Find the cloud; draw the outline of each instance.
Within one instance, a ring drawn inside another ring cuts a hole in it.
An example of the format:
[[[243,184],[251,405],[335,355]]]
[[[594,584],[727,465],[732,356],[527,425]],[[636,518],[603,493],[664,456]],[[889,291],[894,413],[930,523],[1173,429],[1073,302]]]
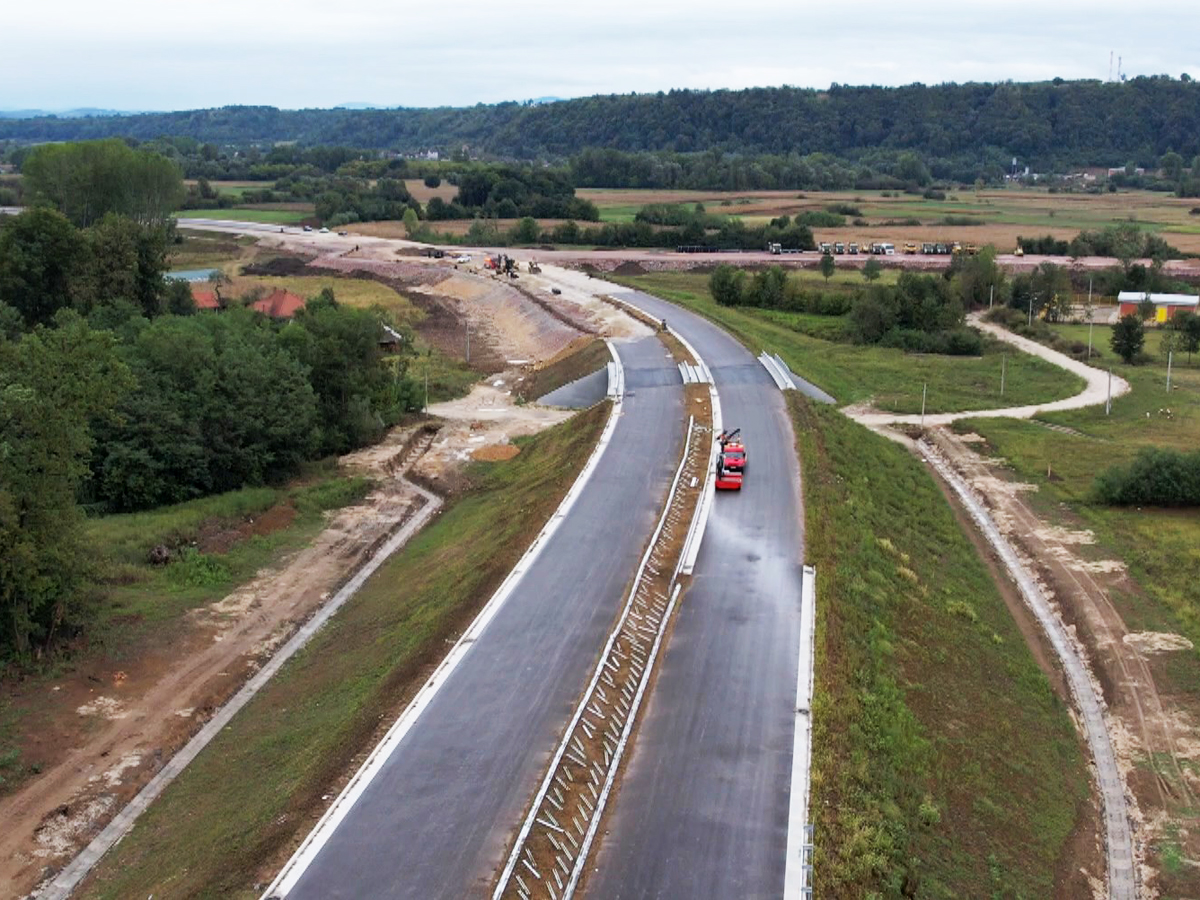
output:
[[[1191,29],[1182,27],[1178,4],[1150,0],[1131,14],[1127,6],[1107,2],[1043,4],[1017,0],[982,12],[967,4],[915,8],[909,4],[841,11],[828,3],[764,1],[746,6],[708,0],[666,5],[625,0],[579,5],[523,0],[502,4],[467,0],[445,7],[365,0],[352,4],[294,0],[211,0],[202,7],[124,0],[102,4],[53,1],[6,10],[0,72],[8,107],[174,109],[244,103],[296,107],[328,106],[349,100],[408,106],[459,105],[536,97],[775,85],[885,84],[1107,77],[1110,50],[1122,55],[1126,74],[1200,74],[1200,54]]]

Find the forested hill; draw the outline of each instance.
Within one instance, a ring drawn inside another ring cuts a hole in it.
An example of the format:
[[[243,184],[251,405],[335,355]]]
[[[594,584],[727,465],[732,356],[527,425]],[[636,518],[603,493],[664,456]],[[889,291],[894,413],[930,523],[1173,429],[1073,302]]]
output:
[[[508,103],[461,108],[374,110],[280,110],[269,107],[230,107],[208,110],[79,119],[44,118],[0,121],[0,139],[47,141],[122,136],[146,140],[166,135],[189,136],[205,142],[238,144],[283,140],[408,151],[435,148],[446,152],[466,145],[471,153],[521,159],[563,158],[586,148],[687,152],[714,150],[747,154],[826,153],[852,159],[876,150],[912,150],[923,156],[946,158],[985,152],[1034,166],[1151,164],[1170,149],[1189,159],[1200,151],[1200,85],[1183,75],[1183,80],[1142,76],[1122,84],[1092,81],[911,86],[896,88],[834,86],[828,90],[768,88],[733,91],[678,91],[644,95],[600,96],[543,104]]]

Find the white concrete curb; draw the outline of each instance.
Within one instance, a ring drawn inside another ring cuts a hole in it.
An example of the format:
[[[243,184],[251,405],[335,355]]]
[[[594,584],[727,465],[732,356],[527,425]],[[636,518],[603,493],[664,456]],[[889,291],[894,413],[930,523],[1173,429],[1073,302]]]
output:
[[[106,853],[125,836],[142,813],[267,683],[289,658],[298,652],[388,558],[401,547],[440,509],[442,502],[437,496],[410,482],[405,482],[426,498],[427,503],[364,563],[348,582],[279,649],[271,658],[164,766],[80,853],[46,885],[32,894],[42,900],[65,900]]]
[[[816,569],[806,565],[803,571],[797,692],[784,892],[784,900],[800,900],[811,887],[811,856],[809,852],[811,845],[808,817],[811,761],[811,706],[814,683],[816,591]]]
[[[621,399],[618,395],[597,445],[571,488],[550,519],[507,577],[343,790],[263,894],[262,898],[283,898],[294,888],[330,837],[444,684],[512,593],[529,567],[533,564],[576,502],[598,465],[615,431],[621,412]],[[623,368],[615,351],[609,342],[618,372],[617,381],[623,391]]]
[[[776,385],[781,390],[794,390],[795,386],[786,372],[777,361],[764,350],[758,358]]]

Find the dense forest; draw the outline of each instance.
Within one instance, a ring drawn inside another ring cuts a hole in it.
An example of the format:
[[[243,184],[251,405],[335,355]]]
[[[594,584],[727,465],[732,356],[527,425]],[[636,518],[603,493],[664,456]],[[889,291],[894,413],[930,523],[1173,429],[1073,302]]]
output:
[[[873,151],[911,150],[927,160],[950,160],[970,156],[1005,166],[1013,157],[1039,171],[1078,165],[1151,165],[1170,150],[1188,159],[1200,152],[1200,86],[1190,79],[1156,76],[1116,83],[1060,80],[1038,83],[912,85],[898,88],[833,86],[826,90],[785,87],[726,91],[681,90],[655,94],[595,96],[546,104],[507,103],[460,108],[372,110],[281,110],[269,107],[245,107],[93,118],[0,120],[0,140],[51,141],[118,136],[149,140],[165,135],[182,135],[222,145],[296,140],[303,144],[343,144],[410,153],[429,148],[511,159],[564,159],[587,148],[680,153],[715,152],[749,155],[826,153],[854,161]]]

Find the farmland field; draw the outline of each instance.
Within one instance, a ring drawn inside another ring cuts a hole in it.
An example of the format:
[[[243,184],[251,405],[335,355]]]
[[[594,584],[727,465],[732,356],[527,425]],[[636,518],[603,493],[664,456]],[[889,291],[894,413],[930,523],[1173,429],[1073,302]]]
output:
[[[736,192],[611,189],[579,189],[576,194],[598,205],[603,222],[628,222],[646,204],[703,204],[709,214],[737,216],[757,225],[778,216],[826,210],[834,203],[855,207],[862,216],[847,216],[846,227],[814,229],[815,239],[867,242],[884,239],[898,245],[904,241],[945,240],[993,244],[1004,253],[1015,249],[1017,236],[1031,237],[1049,234],[1068,240],[1084,229],[1092,230],[1123,221],[1134,221],[1147,230],[1155,231],[1181,251],[1200,253],[1200,216],[1190,213],[1200,202],[1151,191],[1124,191],[1113,194],[1051,193],[1047,190],[1017,187],[1006,189],[950,191],[946,200],[928,200],[918,195],[876,191],[832,192],[760,191]],[[947,217],[976,220],[977,225],[940,224]],[[885,225],[889,221],[898,222],[916,218],[920,225]],[[864,220],[866,225],[851,224],[856,219]]]

